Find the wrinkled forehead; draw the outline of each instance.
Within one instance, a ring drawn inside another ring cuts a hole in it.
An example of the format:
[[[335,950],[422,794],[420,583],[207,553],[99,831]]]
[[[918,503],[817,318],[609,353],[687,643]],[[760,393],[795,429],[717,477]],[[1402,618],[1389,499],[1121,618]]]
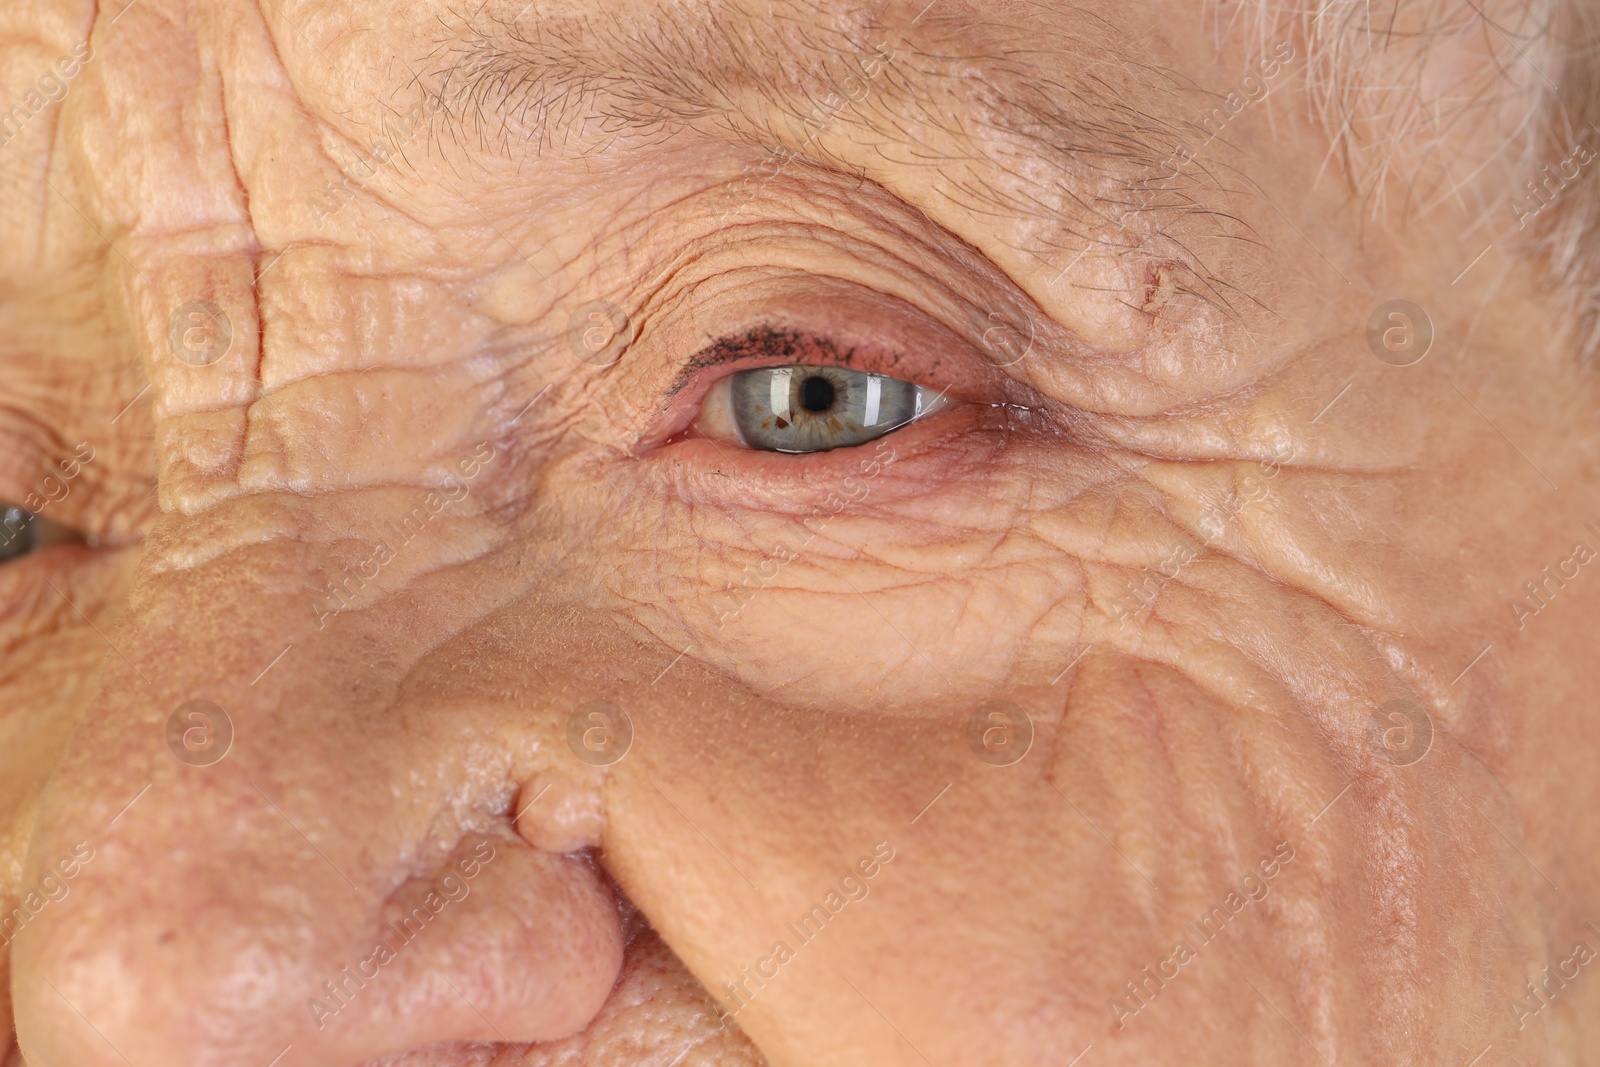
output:
[[[941,148],[958,158],[1003,133],[1053,171],[1081,171],[1121,158],[1148,164],[1161,159],[1184,128],[1173,114],[1186,79],[1161,65],[1173,44],[1147,36],[1147,15],[1102,4],[1019,9],[1009,4],[976,9],[961,0],[897,3],[647,4],[596,12],[550,7],[538,18],[524,5],[494,1],[459,21],[435,51],[438,90],[453,104],[443,114],[446,130],[497,144],[517,133],[532,134],[540,151],[563,143],[656,142],[664,131],[685,126],[754,145],[827,152],[820,135],[836,124],[883,146],[906,142]],[[942,158],[932,153],[917,162],[938,165]]]
[[[597,10],[582,4],[491,0],[460,6],[415,0],[376,15],[366,6],[268,5],[259,18],[243,13],[189,16],[197,56],[175,56],[159,82],[187,79],[189,95],[206,95],[220,76],[226,114],[199,107],[178,121],[223,127],[247,185],[253,157],[305,151],[284,141],[302,136],[358,185],[374,165],[437,187],[461,187],[463,157],[508,179],[498,195],[535,202],[539,191],[525,170],[663,148],[678,134],[878,181],[922,210],[956,209],[1014,219],[1025,244],[1071,248],[1091,231],[1129,228],[1128,209],[1177,217],[1220,207],[1231,182],[1215,167],[1189,165],[1244,100],[1260,97],[1293,45],[1242,31],[1219,33],[1199,52],[1189,46],[1209,19],[1199,7],[1168,13],[1110,4],[976,7],[962,0],[900,3],[630,3]],[[170,4],[147,0],[122,15],[122,34],[173,49]],[[136,85],[149,49],[128,50],[119,65],[121,81]],[[1128,189],[1160,182],[1166,195],[1130,204]],[[169,100],[142,99],[143,114],[172,112]],[[399,205],[432,222],[426,199]],[[250,129],[268,119],[282,131],[264,139]],[[251,110],[250,96],[282,98]],[[460,197],[436,200],[459,210]]]
[[[1332,114],[1340,137],[1361,133],[1360,108],[1408,123],[1406,139],[1373,137],[1390,171],[1402,171],[1405,151],[1451,172],[1489,173],[1464,139],[1448,153],[1427,152],[1426,117],[1461,128],[1484,71],[1505,87],[1535,83],[1539,48],[1521,29],[1543,6],[1516,1],[1516,20],[1371,11],[1339,0],[1292,24],[1278,5],[973,4],[963,0],[626,3],[595,6],[549,0],[431,0],[333,7],[307,3],[194,9],[176,0],[143,0],[95,23],[96,69],[110,99],[81,140],[143,164],[93,178],[104,190],[61,190],[76,203],[70,218],[95,216],[114,276],[130,281],[154,352],[166,351],[172,312],[200,294],[225,290],[315,318],[323,262],[337,257],[343,274],[446,276],[483,270],[485,261],[524,258],[540,278],[571,263],[562,242],[595,245],[598,231],[657,225],[671,213],[627,206],[637,188],[736,179],[758,166],[855,187],[863,214],[917,213],[1001,270],[1047,315],[1104,348],[1128,348],[1128,310],[1176,285],[1223,319],[1249,318],[1262,306],[1293,314],[1271,292],[1284,273],[1253,250],[1270,247],[1330,274],[1269,193],[1326,168],[1335,185],[1349,170],[1330,164],[1329,140],[1305,141],[1308,116]],[[211,409],[251,396],[251,380],[171,364],[152,375],[164,411]],[[1426,65],[1426,53],[1469,38],[1503,62]],[[1238,152],[1247,128],[1268,125],[1276,136]],[[246,306],[233,323],[239,349],[254,329]],[[178,386],[200,376],[227,388],[186,394]],[[645,264],[615,288],[637,288],[654,267]],[[205,260],[166,278],[169,262]],[[1429,92],[1453,110],[1429,112]],[[574,209],[573,188],[592,202]],[[616,244],[643,247],[624,231]]]
[[[300,101],[314,114],[341,171],[411,181],[398,208],[436,227],[494,225],[545,275],[573,259],[554,251],[630,225],[665,230],[664,188],[759,178],[768,171],[796,181],[795,198],[850,185],[864,211],[886,217],[908,206],[1005,273],[1037,304],[1098,345],[1126,349],[1128,294],[1165,279],[1232,317],[1264,302],[1252,289],[1269,273],[1238,258],[1263,236],[1238,208],[1253,186],[1271,182],[1278,164],[1270,159],[1242,178],[1225,139],[1244,107],[1282,107],[1268,95],[1299,76],[1291,37],[1263,38],[1257,18],[1219,29],[1200,4],[1168,12],[1113,4],[976,6],[956,0],[904,3],[634,3],[598,10],[575,4],[489,1],[464,7],[412,4],[380,25],[341,15],[288,8],[267,15]],[[573,187],[614,191],[575,225],[563,195]],[[633,233],[616,241],[632,255],[646,243]],[[564,223],[532,235],[541,214]],[[1069,286],[1078,289],[1074,309],[1059,300]]]
[[[438,47],[441,137],[513,153],[519,144],[544,159],[603,148],[646,148],[679,131],[775,157],[787,168],[809,165],[872,181],[948,225],[949,216],[981,217],[1003,244],[1042,257],[1115,232],[1170,227],[1178,216],[1221,212],[1228,182],[1214,167],[1186,167],[1182,155],[1219,134],[1212,110],[1235,86],[1205,83],[1245,58],[1250,45],[1235,37],[1221,56],[1186,57],[1149,22],[1149,12],[1109,4],[975,7],[959,0],[861,5],[803,1],[790,3],[645,5],[587,15],[553,8],[537,19],[522,4],[488,5],[458,25],[458,36]],[[1266,87],[1260,69],[1246,69],[1254,98]],[[960,235],[992,256],[995,250],[976,233]]]
[[[1556,68],[1549,31],[1562,9],[1555,0],[1502,0],[1484,5],[1386,7],[1377,11],[1358,0],[1127,5],[1101,0],[1072,4],[975,3],[970,0],[703,0],[590,5],[563,0],[471,0],[449,5],[423,0],[377,26],[358,12],[318,13],[324,32],[303,33],[296,4],[276,9],[279,37],[340,59],[338,75],[358,116],[366,94],[422,87],[436,94],[445,139],[499,152],[592,149],[599,145],[658,142],[664,132],[688,125],[726,138],[828,153],[823,132],[836,127],[879,147],[903,143],[927,146],[918,156],[884,154],[895,162],[935,167],[970,154],[998,155],[992,142],[1005,139],[1043,175],[1112,173],[1140,177],[1184,148],[1221,133],[1210,110],[1259,93],[1262,59],[1294,55],[1306,106],[1343,150],[1375,151],[1393,159],[1451,136],[1457,152],[1467,151],[1463,117],[1479,112],[1496,132],[1521,128],[1521,109],[1539,106]],[[1196,173],[1198,183],[1227,182],[1224,176]]]

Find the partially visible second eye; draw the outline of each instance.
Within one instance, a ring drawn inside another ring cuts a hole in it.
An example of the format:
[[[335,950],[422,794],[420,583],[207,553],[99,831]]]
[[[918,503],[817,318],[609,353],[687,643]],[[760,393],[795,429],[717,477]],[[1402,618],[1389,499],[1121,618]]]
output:
[[[84,538],[71,529],[43,518],[19,506],[0,504],[0,565],[56,544],[82,543]]]
[[[724,389],[732,426],[742,443],[753,449],[787,453],[812,453],[867,443],[947,405],[943,394],[904,380],[836,367],[809,365],[794,365],[753,369],[735,373],[716,386],[707,401],[717,404]]]

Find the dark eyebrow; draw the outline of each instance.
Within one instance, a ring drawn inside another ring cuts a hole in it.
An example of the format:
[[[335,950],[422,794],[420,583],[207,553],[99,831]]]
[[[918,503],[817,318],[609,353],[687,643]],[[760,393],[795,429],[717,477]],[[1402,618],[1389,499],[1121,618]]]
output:
[[[1198,121],[1214,99],[1172,72],[1133,60],[1115,28],[1073,9],[1071,32],[997,25],[965,11],[965,0],[946,0],[896,24],[832,0],[798,0],[762,19],[719,5],[673,5],[674,19],[600,11],[557,19],[539,18],[525,0],[487,0],[469,16],[459,16],[435,53],[441,134],[484,150],[504,150],[512,139],[532,137],[542,152],[607,143],[650,145],[688,128],[751,148],[797,155],[830,169],[841,165],[821,144],[820,131],[830,130],[876,146],[885,168],[930,168],[938,172],[936,192],[973,216],[1039,219],[1038,247],[1025,249],[1047,262],[1066,262],[1083,249],[1133,231],[1160,239],[1140,251],[1181,277],[1179,287],[1227,309],[1239,292],[1214,276],[1190,249],[1198,238],[1255,239],[1220,206],[1230,194],[1220,172],[1203,162],[1173,167],[1175,146],[1208,138]],[[990,158],[997,144],[1016,160]]]

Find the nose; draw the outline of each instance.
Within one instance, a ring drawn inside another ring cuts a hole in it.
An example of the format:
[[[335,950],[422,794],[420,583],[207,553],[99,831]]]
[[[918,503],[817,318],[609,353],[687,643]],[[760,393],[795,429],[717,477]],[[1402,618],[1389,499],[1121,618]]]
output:
[[[43,802],[23,879],[42,905],[8,918],[18,1041],[28,1062],[46,1067],[122,1067],[182,1063],[205,1067],[344,1067],[399,1052],[459,1042],[533,1042],[574,1034],[600,1009],[621,967],[622,933],[611,884],[586,857],[536,850],[512,829],[517,793],[513,764],[471,694],[428,687],[429,697],[406,697],[393,678],[424,673],[425,649],[404,646],[406,627],[351,614],[286,653],[299,658],[249,682],[288,642],[285,631],[262,627],[219,628],[217,618],[278,617],[272,592],[207,583],[162,583],[117,635],[104,686]],[[403,635],[380,648],[378,635]]]

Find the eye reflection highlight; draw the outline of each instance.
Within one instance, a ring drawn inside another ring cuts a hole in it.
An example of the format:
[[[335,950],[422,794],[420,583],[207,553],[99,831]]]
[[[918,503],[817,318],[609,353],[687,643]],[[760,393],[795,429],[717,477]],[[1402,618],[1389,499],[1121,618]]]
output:
[[[812,453],[867,443],[947,405],[945,398],[932,390],[900,379],[841,368],[809,365],[757,368],[736,373],[726,380],[727,398],[734,428],[741,442],[752,449],[795,454]]]

